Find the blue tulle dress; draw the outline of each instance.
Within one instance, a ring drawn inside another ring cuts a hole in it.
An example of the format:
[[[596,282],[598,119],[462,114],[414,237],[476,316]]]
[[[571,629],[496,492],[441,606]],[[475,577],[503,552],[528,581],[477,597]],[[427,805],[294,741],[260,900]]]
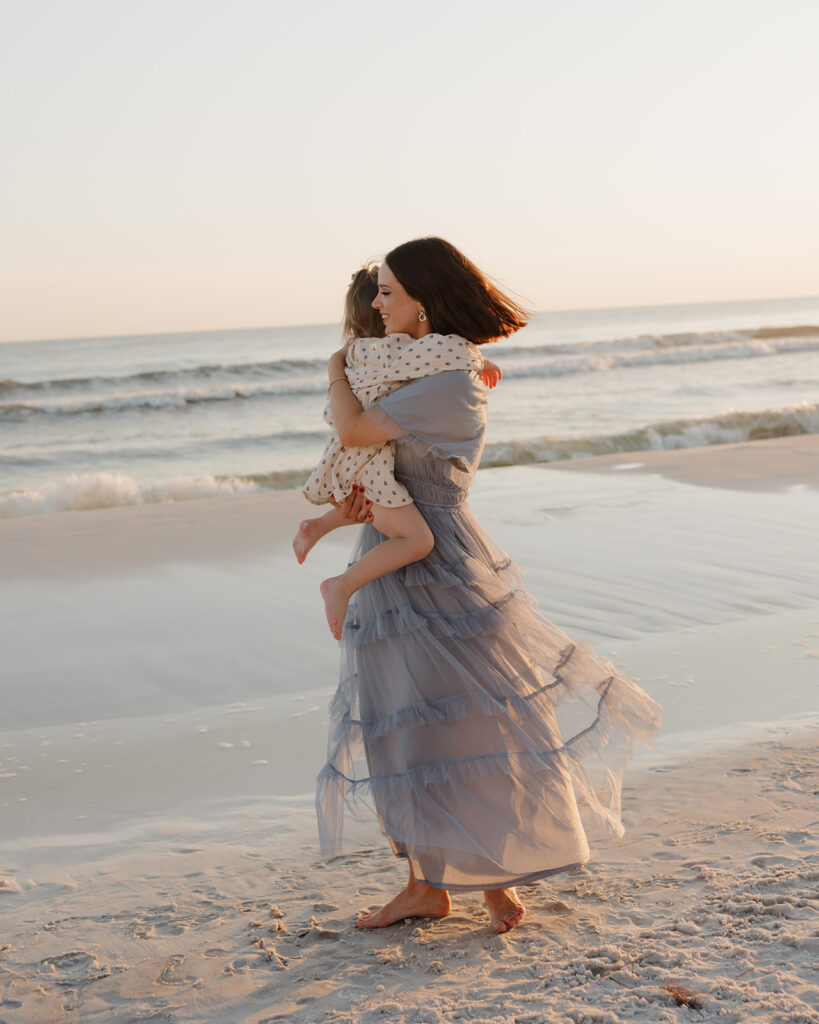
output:
[[[316,800],[322,851],[328,857],[342,852],[344,810],[375,812],[396,854],[409,858],[417,879],[451,891],[503,888],[529,882],[588,861],[590,839],[623,835],[620,813],[621,784],[634,739],[650,747],[660,724],[660,705],[586,645],[574,642],[540,614],[524,588],[518,568],[481,528],[465,501],[485,442],[487,393],[476,374],[457,369],[412,382],[366,411],[396,441],[395,476],[409,491],[436,538],[428,557],[367,584],[353,597],[343,629],[341,683],[332,701],[328,760],[318,779]],[[354,561],[384,538],[371,526],[364,526],[352,557]]]

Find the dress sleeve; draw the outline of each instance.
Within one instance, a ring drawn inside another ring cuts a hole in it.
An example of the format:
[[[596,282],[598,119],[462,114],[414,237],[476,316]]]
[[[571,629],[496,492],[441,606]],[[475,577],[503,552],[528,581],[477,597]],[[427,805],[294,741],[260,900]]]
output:
[[[464,370],[442,371],[431,376],[412,381],[367,408],[364,412],[390,437],[402,443],[414,443],[417,448],[442,458],[454,461],[465,469],[473,467],[480,455],[487,421],[487,391],[480,381],[477,372]]]

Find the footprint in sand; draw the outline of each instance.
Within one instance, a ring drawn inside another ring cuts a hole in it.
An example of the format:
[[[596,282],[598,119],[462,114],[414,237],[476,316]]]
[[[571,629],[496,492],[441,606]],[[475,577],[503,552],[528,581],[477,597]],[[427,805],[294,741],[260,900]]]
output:
[[[561,915],[573,913],[572,912],[571,908],[561,901],[552,901],[545,904],[542,909],[547,913]]]
[[[169,957],[164,963],[162,969],[156,979],[158,983],[163,984],[177,985],[191,983],[197,979],[189,977],[181,977],[177,976],[177,971],[184,962],[184,957],[180,955]]]
[[[305,931],[299,933],[298,940],[298,945],[308,944],[317,942],[332,941],[338,941],[341,937],[341,932],[330,929],[326,929],[318,924]]]
[[[94,962],[94,958],[88,954],[80,951],[76,951],[54,956],[48,957],[41,961],[41,966],[48,966],[61,970],[69,970],[84,967]]]
[[[254,899],[250,900],[245,900],[233,905],[242,913],[260,913],[266,911],[270,905],[266,899]]]
[[[783,832],[783,836],[789,844],[801,844],[812,838],[811,833],[801,831]]]
[[[752,858],[750,862],[753,866],[764,868],[772,866],[791,865],[797,864],[798,861],[789,857],[767,854],[763,854]]]
[[[39,964],[41,969],[49,974],[60,974],[64,976],[59,979],[59,984],[77,987],[111,976],[112,968],[99,962],[96,957],[83,951],[72,951],[66,953],[45,958]]]
[[[269,951],[266,947],[258,953],[237,956],[225,966],[224,971],[225,975],[246,974],[252,970],[269,969],[269,965],[272,960],[280,967],[286,966],[286,962],[271,947]]]
[[[202,905],[209,905],[208,909],[202,908],[181,910],[174,904],[152,908],[142,917],[128,922],[128,929],[133,937],[143,939],[158,936],[181,935],[194,928],[220,917],[221,911],[208,900],[201,900]]]
[[[147,922],[147,927],[143,928],[144,933],[141,937],[157,935],[179,935],[183,934],[188,930],[188,926],[174,921],[170,919],[164,918],[151,922]]]

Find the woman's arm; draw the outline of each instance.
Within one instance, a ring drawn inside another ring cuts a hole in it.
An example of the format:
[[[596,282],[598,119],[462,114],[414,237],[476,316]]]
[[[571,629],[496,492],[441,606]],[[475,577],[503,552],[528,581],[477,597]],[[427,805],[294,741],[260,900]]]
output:
[[[380,443],[391,440],[390,436],[378,427],[371,417],[367,415],[350,387],[345,375],[346,357],[346,347],[332,354],[328,362],[329,397],[334,424],[341,444],[347,447],[356,447]]]

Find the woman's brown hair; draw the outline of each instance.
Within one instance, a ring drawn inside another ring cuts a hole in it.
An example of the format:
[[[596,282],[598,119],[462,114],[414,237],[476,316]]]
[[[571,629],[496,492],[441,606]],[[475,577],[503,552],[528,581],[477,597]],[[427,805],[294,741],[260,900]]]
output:
[[[428,237],[413,240],[398,246],[387,254],[385,262],[409,295],[421,303],[430,323],[430,330],[442,334],[456,334],[478,344],[509,336],[527,324],[529,317],[528,312],[491,282],[469,259],[450,243],[439,237]]]
[[[344,339],[349,343],[357,338],[368,337],[383,337],[383,322],[377,311],[371,306],[378,293],[378,265],[369,263],[353,274],[345,297],[344,316],[342,327]]]

